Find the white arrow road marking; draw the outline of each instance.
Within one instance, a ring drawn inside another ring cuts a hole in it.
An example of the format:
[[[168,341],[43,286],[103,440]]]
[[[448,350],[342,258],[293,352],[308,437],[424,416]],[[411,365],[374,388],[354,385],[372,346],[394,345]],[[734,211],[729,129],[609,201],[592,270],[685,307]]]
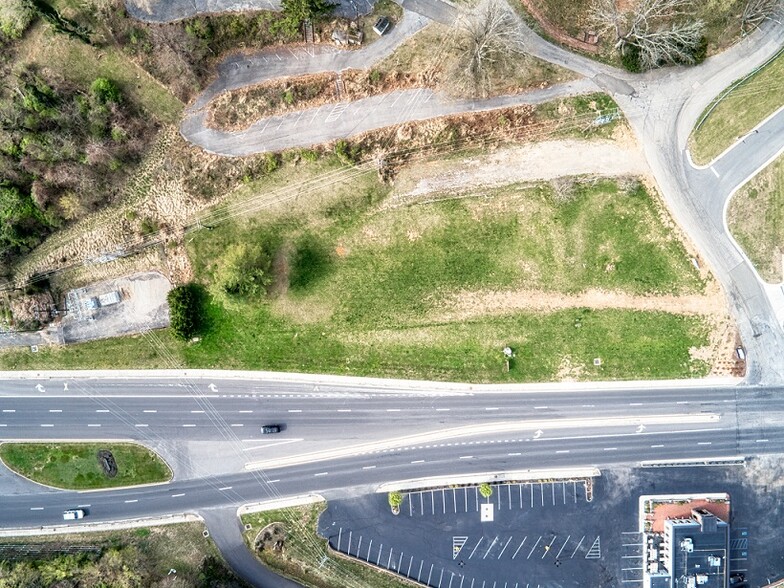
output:
[[[39,384],[38,383],[35,387],[37,391],[42,393],[45,392],[45,389],[43,385]]]
[[[544,431],[540,429],[536,431],[533,436],[534,439],[538,439],[542,436]]]
[[[210,391],[215,392],[217,392],[218,389],[217,388],[213,383],[210,383],[208,387]]]

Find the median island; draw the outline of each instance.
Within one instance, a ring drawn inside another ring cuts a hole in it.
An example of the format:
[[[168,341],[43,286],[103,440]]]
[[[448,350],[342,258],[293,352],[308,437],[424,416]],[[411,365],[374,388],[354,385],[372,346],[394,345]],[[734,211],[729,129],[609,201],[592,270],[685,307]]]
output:
[[[91,443],[4,443],[0,445],[0,458],[4,465],[16,473],[38,483],[62,489],[75,490],[105,489],[145,484],[169,482],[172,477],[171,469],[158,455],[143,446],[131,443],[95,442]]]

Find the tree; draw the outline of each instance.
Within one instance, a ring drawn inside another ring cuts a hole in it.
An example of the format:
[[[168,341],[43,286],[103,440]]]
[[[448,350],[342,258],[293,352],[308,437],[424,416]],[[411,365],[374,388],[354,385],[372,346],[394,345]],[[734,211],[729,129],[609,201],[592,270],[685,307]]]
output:
[[[331,3],[327,0],[281,0],[282,7],[283,19],[277,22],[278,30],[291,36],[295,35],[305,21],[329,14],[334,8],[336,4]]]
[[[44,235],[48,232],[49,224],[41,211],[35,204],[29,194],[24,193],[17,187],[4,183],[0,183],[0,258],[5,254],[31,249],[39,244]]]
[[[616,0],[595,0],[590,10],[590,19],[600,32],[613,32],[616,38],[616,47],[624,57],[624,65],[631,70],[639,69],[646,70],[669,64],[693,64],[704,58],[706,43],[704,36],[705,23],[693,16],[693,0],[638,0],[629,12],[620,12]],[[629,59],[630,54],[637,59]]]
[[[259,245],[243,243],[229,245],[220,259],[215,274],[215,283],[220,293],[240,297],[247,297],[266,294],[266,287],[271,283],[270,266],[270,259]]]
[[[187,341],[194,337],[198,333],[202,323],[203,294],[196,284],[190,283],[175,287],[168,293],[167,298],[170,309],[170,324],[172,331],[176,338]]]
[[[482,483],[479,488],[479,494],[484,498],[488,500],[493,493],[493,489],[491,485],[487,483]]]
[[[523,52],[523,41],[516,19],[506,3],[502,0],[482,0],[475,8],[463,10],[458,20],[458,35],[456,40],[460,53],[456,69],[452,74],[452,78],[458,89],[471,94],[487,95],[492,90],[492,72],[512,67],[511,59],[514,55]]]
[[[777,20],[781,19],[784,8],[784,2],[781,0],[748,0],[745,5],[741,17],[741,28],[744,33],[757,28],[766,20],[770,19]]]

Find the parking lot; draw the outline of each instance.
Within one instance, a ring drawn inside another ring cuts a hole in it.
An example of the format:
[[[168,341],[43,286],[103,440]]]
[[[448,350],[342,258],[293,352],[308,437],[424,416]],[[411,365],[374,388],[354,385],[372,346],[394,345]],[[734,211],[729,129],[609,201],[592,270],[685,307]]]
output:
[[[497,485],[490,501],[498,511],[532,509],[553,506],[565,505],[569,503],[577,504],[579,500],[585,500],[584,483],[576,481],[562,481],[558,482],[532,482]],[[436,514],[480,512],[480,504],[489,502],[480,496],[478,486],[427,490],[407,494],[400,510],[411,516],[435,516]]]
[[[586,576],[601,576],[604,556],[604,539],[598,529],[583,528],[579,513],[595,510],[587,498],[583,481],[553,481],[493,485],[493,495],[484,499],[476,486],[418,491],[406,494],[398,518],[391,514],[385,495],[364,498],[362,510],[375,511],[382,525],[362,526],[342,524],[342,515],[329,523],[322,517],[322,533],[327,536],[333,549],[435,588],[529,588],[551,586],[580,586]],[[492,520],[481,521],[488,510],[492,511]],[[366,522],[369,517],[358,515]]]
[[[744,469],[702,468],[675,468],[656,472],[637,470],[616,475],[609,471],[595,481],[590,502],[582,482],[561,481],[495,485],[489,499],[483,498],[476,487],[447,488],[406,493],[399,516],[392,515],[385,494],[368,495],[356,499],[330,501],[318,527],[333,549],[433,588],[556,588],[598,586],[620,586],[631,588],[642,587],[642,543],[637,528],[638,495],[656,493],[729,491],[732,501],[730,572],[745,574],[749,586],[763,585],[777,577],[784,564],[784,552],[777,548],[778,527],[773,513],[782,495],[760,491],[734,478],[742,477]],[[481,521],[488,504],[492,506],[492,520]]]

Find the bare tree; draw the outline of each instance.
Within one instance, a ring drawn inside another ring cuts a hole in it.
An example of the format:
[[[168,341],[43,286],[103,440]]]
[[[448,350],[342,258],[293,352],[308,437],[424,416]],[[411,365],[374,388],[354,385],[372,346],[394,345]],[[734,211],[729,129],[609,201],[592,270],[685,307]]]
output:
[[[615,0],[595,0],[590,13],[591,20],[601,32],[614,32],[616,39],[616,48],[624,52],[632,48],[637,52],[640,66],[644,69],[650,69],[666,63],[693,63],[695,59],[694,54],[702,42],[705,26],[701,20],[694,18],[693,7],[693,0],[638,0],[630,12],[620,12]]]
[[[460,52],[457,70],[453,73],[454,83],[470,94],[488,95],[493,85],[493,74],[510,66],[510,61],[514,55],[523,52],[523,41],[517,22],[508,5],[502,0],[482,0],[473,10],[465,9],[460,15],[458,22],[459,31],[456,39]]]
[[[767,19],[778,20],[782,19],[782,11],[784,11],[784,2],[781,0],[748,0],[741,15],[741,29],[744,34],[759,27]]]

